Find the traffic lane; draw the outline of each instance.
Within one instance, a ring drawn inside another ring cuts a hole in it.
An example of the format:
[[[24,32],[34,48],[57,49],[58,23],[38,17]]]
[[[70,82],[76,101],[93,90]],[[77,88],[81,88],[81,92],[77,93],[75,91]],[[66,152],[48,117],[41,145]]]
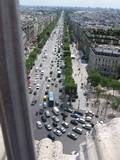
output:
[[[46,75],[43,76],[45,77],[49,74],[49,70],[47,69],[51,68],[49,66],[50,64],[49,63],[50,61],[49,60],[53,58],[52,51],[53,51],[53,47],[51,51],[51,53],[49,49],[49,52],[50,54],[48,54],[49,58],[48,56],[46,60],[46,64],[43,68],[42,66],[42,70],[44,70]],[[40,89],[38,89],[42,92],[44,84],[44,79],[41,81],[37,80],[37,84],[38,82],[40,85]],[[35,91],[37,89],[35,87],[37,86],[34,86],[33,90]],[[35,81],[35,76],[34,79]],[[42,85],[40,84],[42,83]],[[54,43],[53,44],[54,46]],[[34,82],[33,81],[33,83],[34,83]],[[39,93],[40,93],[40,92],[39,91]],[[41,96],[40,97],[41,99]],[[32,97],[31,96],[31,98],[32,98]]]

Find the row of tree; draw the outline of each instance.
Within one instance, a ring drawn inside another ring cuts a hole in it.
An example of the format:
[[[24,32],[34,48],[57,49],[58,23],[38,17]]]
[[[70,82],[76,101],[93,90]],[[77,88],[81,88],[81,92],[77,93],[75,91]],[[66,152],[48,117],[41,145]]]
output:
[[[115,79],[109,78],[102,75],[97,71],[95,70],[91,71],[89,73],[88,81],[90,81],[92,86],[97,87],[95,86],[101,85],[102,87],[106,87],[110,89],[113,89],[113,92],[115,90],[119,90],[120,92],[120,81]]]
[[[120,98],[116,96],[114,96],[114,90],[116,90],[120,91],[120,82],[117,80],[110,78],[105,77],[98,72],[99,71],[94,70],[90,72],[89,71],[88,83],[89,81],[94,88],[94,92],[96,97],[95,106],[97,106],[97,113],[95,114],[98,114],[100,109],[100,98],[106,99],[105,100],[106,102],[105,106],[105,110],[104,117],[105,119],[107,112],[108,108],[111,107],[115,112],[115,110],[120,111]],[[108,94],[108,89],[112,89],[113,90],[113,94],[109,93]]]
[[[37,60],[37,55],[41,53],[41,50],[42,48],[45,44],[50,35],[50,34],[54,28],[58,20],[58,17],[51,22],[44,28],[43,32],[39,33],[37,36],[37,43],[36,48],[33,49],[28,58],[26,61],[26,65],[25,63],[26,67],[26,71],[28,75],[30,71],[35,63],[36,58]]]
[[[65,90],[66,94],[70,95],[71,96],[76,95],[77,93],[77,84],[75,84],[75,82],[72,76],[72,71],[73,73],[72,66],[71,56],[70,45],[69,47],[70,43],[69,32],[67,23],[66,22],[65,20],[64,27],[64,55],[65,71]]]

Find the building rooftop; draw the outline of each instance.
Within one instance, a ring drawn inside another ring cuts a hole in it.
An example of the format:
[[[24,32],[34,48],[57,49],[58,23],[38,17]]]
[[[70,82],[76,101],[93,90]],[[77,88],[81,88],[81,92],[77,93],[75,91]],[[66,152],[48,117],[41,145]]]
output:
[[[118,47],[111,45],[96,45],[93,49],[93,51],[96,52],[94,53],[98,55],[111,56],[120,57],[120,47],[116,46]]]

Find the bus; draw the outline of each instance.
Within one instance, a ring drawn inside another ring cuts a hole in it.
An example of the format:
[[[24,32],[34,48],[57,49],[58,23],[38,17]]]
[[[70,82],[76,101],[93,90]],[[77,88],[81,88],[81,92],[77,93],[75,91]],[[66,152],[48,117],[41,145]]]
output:
[[[54,105],[54,97],[53,92],[50,91],[48,94],[48,105],[49,107],[53,107]]]

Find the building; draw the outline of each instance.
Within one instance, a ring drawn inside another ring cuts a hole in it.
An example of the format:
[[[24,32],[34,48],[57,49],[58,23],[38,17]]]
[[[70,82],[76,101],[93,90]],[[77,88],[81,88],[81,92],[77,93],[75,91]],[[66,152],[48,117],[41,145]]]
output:
[[[120,118],[115,118],[109,122],[105,124],[102,124],[98,123],[95,127],[93,131],[93,136],[92,136],[88,134],[86,137],[86,147],[88,158],[88,160],[119,160],[120,158],[119,145],[120,147]]]
[[[102,74],[110,76],[114,76],[117,77],[117,66],[120,62],[120,47],[116,47],[112,45],[95,45],[95,47],[90,50],[88,66],[88,70],[95,70],[95,69],[101,72]]]
[[[76,160],[76,155],[68,155],[63,153],[63,146],[61,142],[60,141],[56,141],[52,142],[50,139],[46,138],[45,138],[40,141],[35,141],[35,146],[36,150],[37,160]]]

